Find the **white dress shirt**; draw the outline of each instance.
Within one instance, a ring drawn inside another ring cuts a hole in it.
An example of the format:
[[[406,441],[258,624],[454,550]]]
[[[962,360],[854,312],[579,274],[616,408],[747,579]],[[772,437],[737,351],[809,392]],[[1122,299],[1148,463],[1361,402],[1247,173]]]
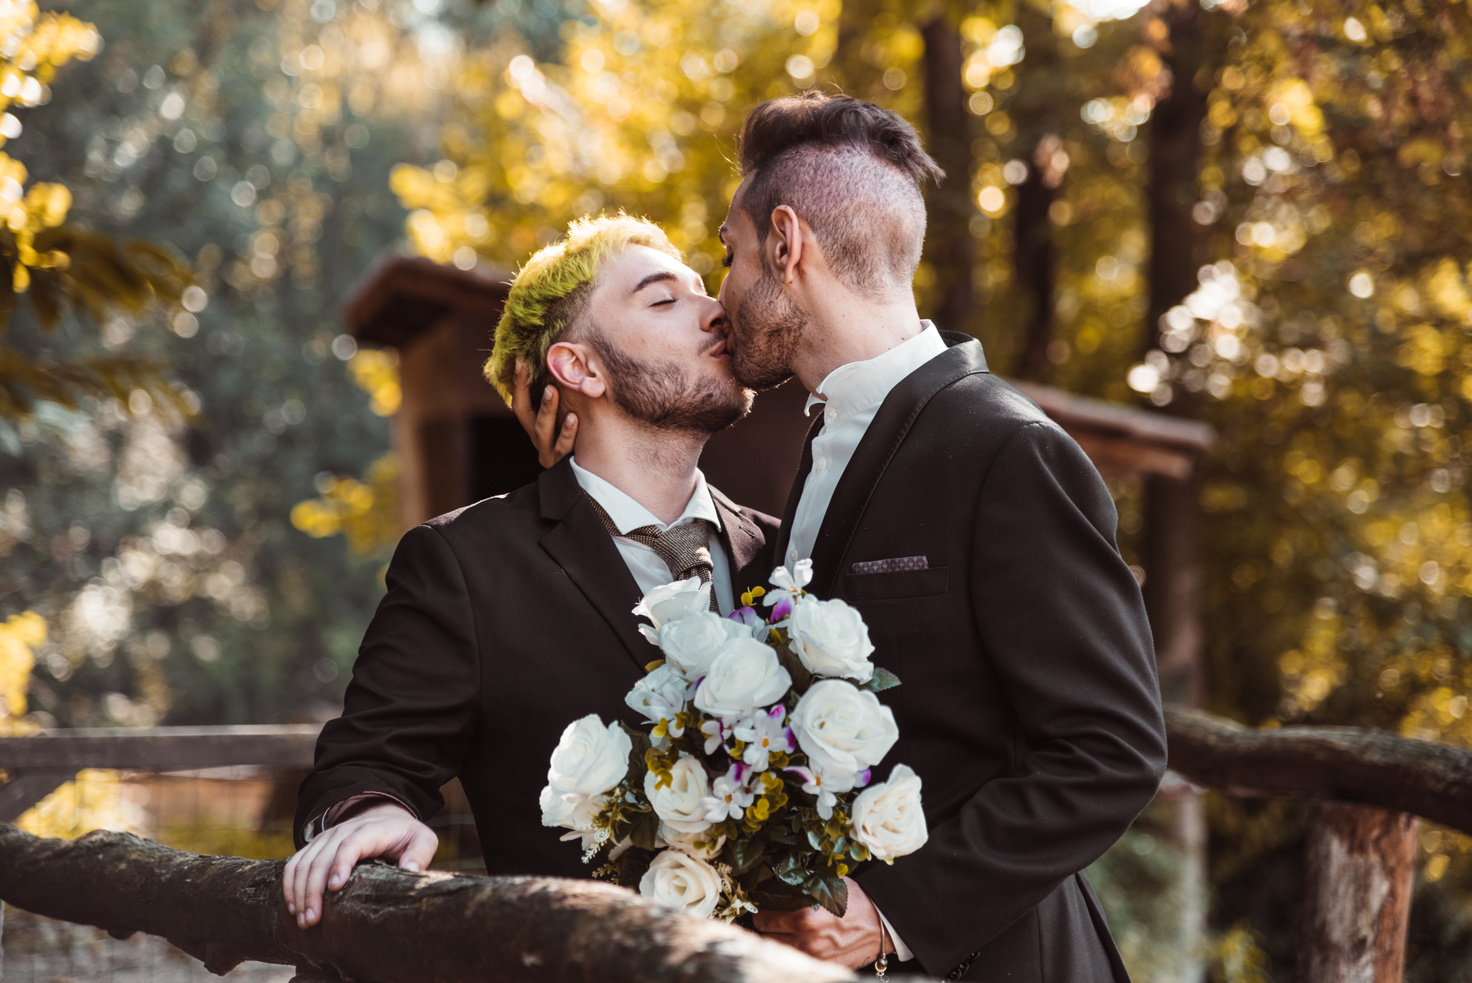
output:
[[[888,393],[906,377],[948,347],[931,321],[921,320],[921,333],[873,359],[845,364],[830,372],[807,401],[804,412],[810,413],[815,406],[823,405],[824,425],[812,443],[812,463],[793,520],[786,563],[790,567],[799,560],[810,556],[823,520],[837,485]],[[898,960],[909,961],[914,955],[876,905],[875,909],[888,933]]]
[[[731,613],[735,607],[729,563],[718,533],[722,523],[702,473],[696,470],[696,486],[682,514],[672,524],[662,522],[632,497],[606,480],[578,465],[574,457],[570,462],[577,481],[581,488],[598,502],[622,533],[644,526],[653,526],[662,532],[676,525],[699,520],[706,520],[711,526],[709,549],[713,565],[712,583],[719,610],[723,615]],[[672,581],[675,577],[661,558],[647,545],[622,537],[614,537],[614,543],[642,592],[647,593],[654,588]]]
[[[930,321],[921,320],[921,333],[873,359],[845,364],[832,371],[809,398],[804,411],[810,413],[815,406],[823,405],[824,426],[812,443],[812,461],[794,517],[785,562],[789,567],[800,559],[810,557],[824,516],[842,475],[887,395],[900,381],[948,347]]]

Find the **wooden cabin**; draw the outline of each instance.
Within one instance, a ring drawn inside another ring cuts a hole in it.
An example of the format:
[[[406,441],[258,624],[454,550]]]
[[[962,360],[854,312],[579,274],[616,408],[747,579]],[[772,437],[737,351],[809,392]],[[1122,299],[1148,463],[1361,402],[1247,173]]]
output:
[[[349,301],[344,314],[348,332],[362,345],[394,348],[399,357],[403,402],[393,421],[394,447],[400,459],[402,520],[405,529],[430,517],[531,482],[540,471],[534,451],[517,421],[481,373],[506,293],[509,276],[482,268],[464,271],[419,258],[395,257],[381,264]],[[1206,425],[1153,412],[1080,397],[1050,387],[1023,383],[1018,387],[1074,437],[1108,479],[1157,476],[1181,481],[1190,474],[1197,456],[1211,444],[1212,432]],[[780,515],[799,461],[808,423],[801,413],[807,395],[795,381],[759,396],[749,417],[710,440],[700,465],[710,481],[739,503]]]

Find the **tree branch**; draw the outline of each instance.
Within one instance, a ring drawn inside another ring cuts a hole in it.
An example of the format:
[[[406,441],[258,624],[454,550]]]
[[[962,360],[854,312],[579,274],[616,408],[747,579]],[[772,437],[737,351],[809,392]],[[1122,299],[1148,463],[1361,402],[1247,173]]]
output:
[[[1372,730],[1343,727],[1286,727],[1274,730],[1253,730],[1204,712],[1169,707],[1166,712],[1170,767],[1193,782],[1238,796],[1328,799],[1365,804],[1414,815],[1472,834],[1472,751]]]
[[[626,890],[596,881],[413,873],[384,865],[359,866],[343,890],[329,896],[320,925],[301,931],[286,910],[281,888],[284,862],[201,856],[175,851],[128,834],[100,830],[73,841],[39,838],[0,824],[0,899],[40,915],[99,927],[120,938],[139,931],[164,937],[220,975],[246,960],[309,967],[325,976],[376,983],[462,983],[476,978],[504,983],[572,981],[686,983],[735,983],[779,981],[834,983],[857,980],[852,973],[734,927],[673,912]]]

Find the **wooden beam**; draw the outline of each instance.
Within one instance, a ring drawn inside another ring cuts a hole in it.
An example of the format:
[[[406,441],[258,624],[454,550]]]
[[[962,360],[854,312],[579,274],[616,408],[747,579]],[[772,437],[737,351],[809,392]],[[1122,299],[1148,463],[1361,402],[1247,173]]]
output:
[[[164,727],[145,729],[105,728],[42,732],[32,736],[0,738],[0,769],[23,771],[107,768],[164,771],[252,765],[274,768],[311,768],[319,726],[309,725],[215,727]]]
[[[1276,797],[1341,800],[1419,816],[1472,834],[1472,751],[1368,729],[1341,727],[1288,727],[1257,731],[1203,712],[1174,707],[1166,709],[1170,768],[1197,784],[1242,797]]]
[[[1080,396],[1052,387],[1020,380],[1007,380],[1016,388],[1039,405],[1052,419],[1071,433],[1075,430],[1127,438],[1135,441],[1199,454],[1211,448],[1216,438],[1214,428],[1205,423],[1182,419],[1162,413]]]
[[[13,822],[40,801],[75,775],[75,769],[10,772],[10,780],[0,787],[0,824]]]
[[[1417,819],[1403,813],[1343,803],[1320,803],[1314,809],[1306,845],[1304,894],[1295,961],[1294,983],[1342,983],[1347,980],[1368,983],[1400,983],[1403,979],[1406,937],[1417,853]]]
[[[286,910],[282,890],[283,862],[195,856],[118,832],[98,831],[73,841],[41,839],[0,824],[0,899],[43,916],[99,927],[120,938],[137,931],[162,936],[221,975],[247,959],[298,967],[298,978],[393,983],[461,983],[474,979],[505,983],[759,983],[858,983],[857,975],[741,929],[658,906],[627,889],[592,880],[413,873],[380,863],[356,867],[344,889],[328,894],[322,923],[303,931]]]

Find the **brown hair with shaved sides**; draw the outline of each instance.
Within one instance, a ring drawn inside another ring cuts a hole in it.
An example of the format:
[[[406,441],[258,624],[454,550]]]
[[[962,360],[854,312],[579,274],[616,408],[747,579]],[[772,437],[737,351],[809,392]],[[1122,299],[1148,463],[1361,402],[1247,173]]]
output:
[[[909,287],[920,259],[927,222],[920,187],[925,179],[939,181],[945,173],[922,147],[914,127],[897,114],[853,97],[810,91],[761,103],[746,118],[740,139],[739,166],[748,181],[739,206],[749,215],[762,241],[770,231],[772,211],[785,203],[813,229],[834,276],[852,288],[872,295]]]

